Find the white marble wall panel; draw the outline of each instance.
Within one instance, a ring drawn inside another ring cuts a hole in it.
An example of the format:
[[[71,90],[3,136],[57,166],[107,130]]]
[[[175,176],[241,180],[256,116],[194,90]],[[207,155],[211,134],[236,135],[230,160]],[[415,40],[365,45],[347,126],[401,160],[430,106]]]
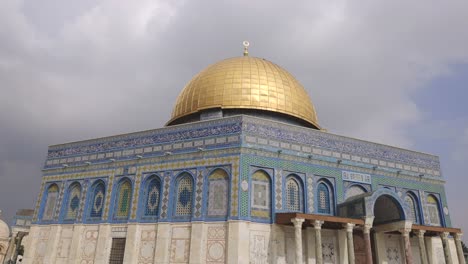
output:
[[[145,226],[140,226],[141,230],[139,233],[139,242],[137,243],[138,257],[138,264],[152,264],[154,261],[157,237],[157,232],[156,225],[143,225]]]
[[[255,224],[251,223],[250,226],[249,249],[249,253],[250,261],[249,263],[254,264],[265,264],[270,263],[269,261],[270,241],[270,237],[271,225],[265,224],[266,225],[259,224]]]
[[[187,226],[176,226],[172,227],[172,233],[170,253],[170,263],[175,263],[180,264],[185,263],[189,263],[190,247],[191,228],[188,224]]]
[[[206,256],[206,263],[217,264],[222,264],[226,263],[226,246],[227,230],[226,225],[223,224],[219,225],[212,225],[208,226],[207,230]]]
[[[51,227],[47,226],[45,227],[41,227],[37,229],[37,235],[36,233],[37,238],[36,243],[33,244],[31,250],[34,252],[32,262],[34,264],[42,264],[47,252],[47,247],[49,239]]]
[[[336,231],[332,230],[328,230],[322,229],[322,251],[323,263],[326,264],[337,264],[339,261],[339,252],[337,240],[337,236]]]
[[[99,227],[97,226],[86,226],[83,231],[80,248],[79,247],[80,254],[77,256],[80,260],[79,264],[93,264],[95,256],[96,250],[97,241],[99,233]]]
[[[73,234],[73,226],[65,226],[67,227],[63,227],[61,232],[61,236],[59,240],[57,251],[57,262],[62,263],[66,263],[68,257],[70,252],[70,248],[72,240]]]
[[[419,246],[419,241],[417,236],[415,236],[410,239],[412,253],[413,259],[413,264],[421,264],[421,260]]]

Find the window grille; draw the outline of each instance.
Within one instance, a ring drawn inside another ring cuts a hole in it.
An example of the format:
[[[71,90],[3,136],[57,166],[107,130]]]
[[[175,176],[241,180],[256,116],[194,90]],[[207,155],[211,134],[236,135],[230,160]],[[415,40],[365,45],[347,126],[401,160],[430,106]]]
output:
[[[56,203],[57,203],[58,195],[59,190],[57,185],[53,184],[48,188],[46,202],[43,215],[43,220],[52,220],[54,215]]]
[[[418,208],[417,204],[416,199],[411,196],[413,195],[407,194],[405,197],[405,201],[410,209],[410,213],[408,217],[409,219],[413,221],[413,223],[419,223],[419,219]]]
[[[75,220],[77,216],[80,203],[81,192],[81,188],[79,184],[74,184],[71,188],[68,196],[68,200],[67,213],[65,219],[68,220]]]
[[[427,198],[427,205],[429,216],[430,224],[436,226],[440,226],[441,224],[439,208],[437,199],[432,195],[429,195]]]
[[[331,213],[330,196],[330,192],[328,188],[324,183],[320,183],[318,186],[317,190],[318,194],[318,212],[321,213],[325,214],[329,214]]]
[[[287,180],[286,189],[286,209],[291,212],[297,212],[301,211],[300,204],[300,192],[299,185],[296,180],[295,180],[291,178]]]
[[[128,181],[124,181],[120,186],[117,199],[117,209],[114,215],[118,218],[128,218],[131,202],[131,197],[132,187],[130,182]]]
[[[193,185],[190,176],[185,176],[179,180],[177,191],[176,202],[176,216],[190,216],[192,212],[192,205]]]
[[[209,190],[208,201],[208,216],[227,216],[228,198],[228,176],[226,172],[220,169],[216,169],[209,177],[209,185],[208,192]]]
[[[160,196],[161,185],[159,180],[157,179],[152,179],[149,183],[147,189],[147,193],[145,211],[145,216],[157,216],[158,212]]]
[[[261,171],[257,171],[252,175],[251,202],[251,214],[253,217],[266,218],[270,218],[271,214],[271,200],[270,195],[271,195],[270,191],[271,187],[269,177],[265,172]]]
[[[90,213],[90,217],[94,218],[98,218],[102,217],[102,213],[104,205],[105,192],[105,188],[103,183],[101,182],[96,185],[95,186],[93,190],[93,195]]]
[[[111,251],[110,253],[109,264],[123,264],[125,250],[126,238],[113,238],[112,241]]]

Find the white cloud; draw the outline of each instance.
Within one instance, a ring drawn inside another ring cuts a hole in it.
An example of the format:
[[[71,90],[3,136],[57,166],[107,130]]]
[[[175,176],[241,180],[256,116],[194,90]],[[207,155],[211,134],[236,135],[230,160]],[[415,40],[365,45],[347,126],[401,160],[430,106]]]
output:
[[[452,154],[452,159],[457,162],[468,162],[468,126],[461,130],[461,131],[459,135],[455,139],[455,141],[454,146],[455,146],[454,150]]]

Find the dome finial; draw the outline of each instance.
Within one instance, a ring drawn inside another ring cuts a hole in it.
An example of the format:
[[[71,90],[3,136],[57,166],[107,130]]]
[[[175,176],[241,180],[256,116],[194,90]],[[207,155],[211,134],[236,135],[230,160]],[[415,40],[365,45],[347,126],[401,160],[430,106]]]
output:
[[[249,45],[250,45],[248,41],[243,41],[244,51],[243,55],[246,56],[248,56],[249,52],[248,54],[248,49]]]

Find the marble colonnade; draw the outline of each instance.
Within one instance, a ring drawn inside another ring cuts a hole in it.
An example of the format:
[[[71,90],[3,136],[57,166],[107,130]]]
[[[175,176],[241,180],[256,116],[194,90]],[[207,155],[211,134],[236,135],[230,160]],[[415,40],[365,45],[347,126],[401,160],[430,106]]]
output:
[[[295,231],[294,233],[295,235],[295,257],[296,263],[303,263],[302,233],[302,225],[306,219],[300,218],[292,218],[291,221],[293,223]],[[315,264],[323,264],[322,251],[322,226],[324,223],[324,221],[318,220],[311,221],[313,226],[315,235]],[[342,226],[346,230],[347,252],[348,254],[347,259],[349,264],[355,264],[354,248],[353,235],[353,231],[355,224],[351,223],[347,223]],[[372,254],[370,248],[367,252]],[[371,254],[370,259],[373,259]]]

